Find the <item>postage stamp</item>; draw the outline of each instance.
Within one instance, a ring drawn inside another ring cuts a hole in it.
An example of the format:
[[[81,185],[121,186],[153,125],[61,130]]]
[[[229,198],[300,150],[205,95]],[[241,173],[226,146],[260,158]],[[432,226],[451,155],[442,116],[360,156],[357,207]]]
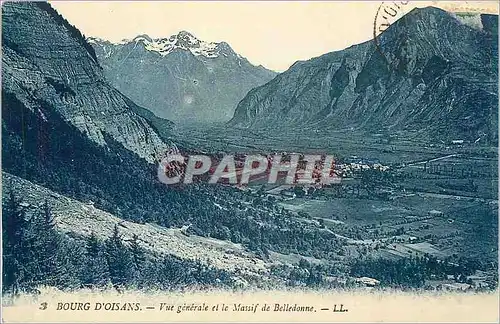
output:
[[[498,265],[498,1],[416,1],[375,2],[371,1],[54,1],[44,2],[2,2],[2,136],[2,277],[2,322],[126,323],[207,322],[343,323],[374,322],[499,322]]]

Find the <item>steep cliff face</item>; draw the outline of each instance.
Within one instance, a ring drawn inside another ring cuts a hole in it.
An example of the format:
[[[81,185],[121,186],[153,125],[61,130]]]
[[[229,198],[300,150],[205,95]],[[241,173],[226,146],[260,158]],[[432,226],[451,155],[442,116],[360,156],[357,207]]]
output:
[[[134,112],[138,107],[107,82],[98,63],[93,49],[76,29],[70,25],[46,3],[17,3],[9,2],[2,5],[2,90],[5,95],[13,97],[43,121],[49,112],[58,114],[65,121],[75,126],[90,139],[101,146],[107,147],[107,136],[148,161],[154,161],[154,156],[162,151],[166,146],[155,131],[144,118]],[[4,121],[9,112],[8,107],[4,107]]]
[[[246,127],[307,127],[319,129],[404,130],[418,131],[434,140],[445,138],[461,138],[475,140],[480,137],[493,141],[497,139],[498,91],[498,36],[496,16],[480,15],[470,19],[434,8],[414,10],[398,21],[379,37],[378,46],[373,40],[303,62],[299,62],[267,84],[249,92],[237,107],[231,124]]]
[[[137,103],[153,112],[157,116],[177,122],[214,122],[227,121],[231,118],[238,103],[250,89],[261,85],[272,79],[277,74],[260,66],[255,66],[233,51],[227,43],[210,43],[202,41],[184,31],[168,38],[160,39],[152,39],[146,35],[138,36],[132,40],[126,40],[119,44],[114,44],[107,41],[94,38],[87,39],[93,46],[106,76],[114,86]]]

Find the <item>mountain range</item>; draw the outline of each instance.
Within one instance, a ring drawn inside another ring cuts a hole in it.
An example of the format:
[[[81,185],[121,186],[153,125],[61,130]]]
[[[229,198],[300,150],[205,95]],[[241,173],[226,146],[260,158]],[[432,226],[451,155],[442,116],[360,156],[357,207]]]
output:
[[[97,38],[88,38],[88,42],[94,47],[98,59],[108,80],[119,90],[127,95],[136,103],[152,111],[155,115],[178,123],[223,122],[228,121],[233,115],[235,107],[248,91],[272,79],[277,74],[260,66],[255,66],[238,54],[225,42],[218,43],[201,41],[188,32],[182,31],[167,38],[153,39],[146,35],[140,35],[131,40],[125,40],[116,44]]]
[[[498,16],[482,14],[454,14],[432,7],[413,10],[392,25],[378,37],[377,42],[372,40],[305,61],[296,62],[292,67],[266,84],[250,91],[239,104],[229,125],[247,128],[274,128],[332,130],[358,130],[366,132],[412,132],[429,141],[459,139],[471,141],[496,142],[498,135]]]

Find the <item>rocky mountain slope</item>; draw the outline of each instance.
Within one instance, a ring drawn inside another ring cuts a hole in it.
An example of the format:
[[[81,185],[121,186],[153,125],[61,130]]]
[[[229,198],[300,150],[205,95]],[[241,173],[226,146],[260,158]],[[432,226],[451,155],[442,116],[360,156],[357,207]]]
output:
[[[62,232],[74,237],[86,237],[93,233],[98,237],[103,240],[110,236],[115,225],[118,225],[125,241],[130,241],[135,233],[139,238],[141,246],[151,253],[159,255],[171,254],[184,259],[201,261],[232,273],[237,272],[243,277],[254,276],[258,274],[268,273],[270,264],[264,262],[245,250],[241,245],[215,239],[205,238],[186,234],[181,228],[166,228],[152,224],[140,224],[127,221],[96,207],[91,203],[84,203],[57,193],[31,182],[7,173],[3,171],[2,180],[9,190],[3,190],[3,196],[5,200],[11,190],[23,193],[23,205],[28,211],[40,206],[47,202],[51,207],[58,229]]]
[[[415,131],[431,140],[446,139],[461,139],[474,141],[480,138],[495,142],[498,137],[497,129],[498,103],[498,16],[484,15],[452,14],[429,6],[423,9],[415,9],[394,24],[379,37],[377,45],[373,40],[309,60],[295,63],[291,68],[268,83],[249,92],[238,106],[230,124],[245,127],[286,127],[340,130],[345,129],[368,131],[395,131],[400,130]]]
[[[97,144],[104,147],[108,146],[107,136],[127,149],[151,162],[166,146],[153,128],[140,114],[141,109],[107,82],[93,50],[77,29],[72,26],[46,3],[7,3],[2,6],[2,92],[7,101],[16,101],[42,121],[47,121],[49,115],[56,115],[66,122],[74,126]],[[4,127],[18,117],[10,104],[3,104]]]
[[[250,89],[261,85],[272,79],[277,74],[260,66],[254,66],[238,54],[225,42],[211,43],[201,41],[188,32],[183,31],[168,38],[153,39],[146,35],[138,36],[132,40],[125,40],[117,45],[94,37],[88,39],[94,48],[105,75],[115,87],[140,105],[147,108],[157,116],[177,122],[215,122],[226,121],[231,118],[238,103]]]

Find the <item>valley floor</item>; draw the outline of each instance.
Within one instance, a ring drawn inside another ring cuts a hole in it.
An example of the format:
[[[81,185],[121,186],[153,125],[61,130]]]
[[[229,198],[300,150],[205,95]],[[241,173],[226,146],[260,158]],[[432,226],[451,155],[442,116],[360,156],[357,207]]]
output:
[[[199,235],[188,225],[167,228],[153,223],[137,223],[123,219],[96,207],[92,201],[79,201],[59,194],[44,187],[8,173],[2,172],[4,195],[11,189],[20,194],[24,209],[35,210],[47,202],[51,207],[58,230],[75,239],[82,240],[93,234],[103,241],[111,236],[116,225],[125,243],[137,238],[140,246],[155,257],[172,256],[201,263],[229,273],[233,287],[244,288],[308,287],[319,289],[330,287],[372,287],[420,288],[432,290],[492,290],[498,286],[498,211],[496,160],[494,148],[480,145],[462,145],[428,144],[396,135],[388,144],[386,135],[367,136],[342,132],[319,137],[315,133],[302,132],[299,138],[270,133],[266,137],[262,131],[234,130],[212,126],[204,128],[198,126],[194,129],[185,128],[177,130],[182,146],[191,145],[190,149],[211,152],[267,153],[281,151],[306,153],[321,152],[339,157],[339,162],[348,176],[338,185],[307,191],[280,185],[271,185],[261,182],[238,195],[214,196],[212,203],[221,209],[233,208],[236,214],[249,210],[277,218],[265,226],[277,226],[276,231],[290,231],[277,225],[280,217],[291,217],[294,225],[308,229],[297,246],[308,244],[308,234],[311,238],[321,233],[336,238],[335,249],[326,256],[318,246],[302,247],[302,253],[294,248],[286,249],[288,245],[257,247],[207,235]],[[369,177],[357,169],[356,165],[376,163],[390,167]]]

